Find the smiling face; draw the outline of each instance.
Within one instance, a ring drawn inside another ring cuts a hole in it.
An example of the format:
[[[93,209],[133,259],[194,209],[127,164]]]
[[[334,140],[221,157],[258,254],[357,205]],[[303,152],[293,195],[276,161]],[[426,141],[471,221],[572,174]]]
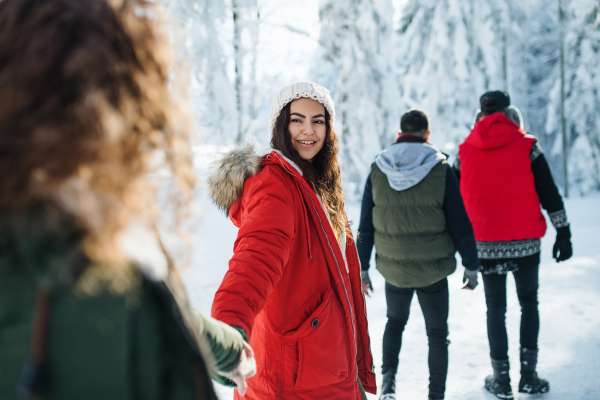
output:
[[[288,127],[293,147],[297,150],[301,158],[305,160],[309,160],[315,157],[323,147],[326,136],[325,108],[322,104],[315,100],[306,98],[301,98],[291,102],[290,113],[290,121]]]

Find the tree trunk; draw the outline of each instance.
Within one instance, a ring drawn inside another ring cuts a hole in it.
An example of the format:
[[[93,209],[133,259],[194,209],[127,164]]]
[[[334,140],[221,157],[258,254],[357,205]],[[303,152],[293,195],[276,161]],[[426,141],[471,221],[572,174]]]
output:
[[[560,90],[561,94],[560,103],[560,108],[562,128],[563,165],[563,174],[565,198],[569,197],[568,165],[568,148],[567,125],[565,110],[565,75],[564,54],[565,18],[563,6],[563,1],[559,0],[559,7],[560,41],[559,39],[560,47]]]
[[[241,12],[238,1],[236,0],[232,0],[233,21],[234,27],[233,46],[234,52],[235,74],[236,107],[238,114],[238,122],[236,142],[241,143],[243,136],[242,126],[243,122],[243,51],[241,43],[241,33],[242,29]]]
[[[255,20],[252,29],[251,33],[252,41],[252,55],[250,79],[251,79],[251,113],[253,121],[256,118],[258,110],[257,101],[257,88],[256,75],[257,69],[258,49],[259,39],[260,17],[260,9],[257,3],[256,8]]]

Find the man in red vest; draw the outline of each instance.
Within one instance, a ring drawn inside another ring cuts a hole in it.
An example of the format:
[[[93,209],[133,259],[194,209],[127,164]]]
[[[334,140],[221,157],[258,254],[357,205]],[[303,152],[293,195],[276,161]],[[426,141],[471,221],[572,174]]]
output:
[[[524,132],[521,115],[517,108],[510,105],[510,98],[505,91],[492,91],[484,94],[480,99],[481,107],[472,131],[459,148],[459,153],[454,168],[460,180],[460,186],[466,209],[473,225],[480,261],[487,307],[487,324],[492,366],[495,373],[484,380],[486,389],[501,399],[513,399],[509,376],[508,343],[505,323],[506,303],[506,278],[509,271],[513,273],[521,309],[520,345],[521,377],[519,384],[519,392],[532,394],[549,392],[549,383],[537,376],[536,369],[538,350],[539,317],[537,296],[540,255],[540,239],[546,232],[546,223],[539,205],[546,210],[557,232],[553,255],[557,262],[566,260],[572,256],[571,234],[562,199],[555,184],[541,148],[535,137]]]

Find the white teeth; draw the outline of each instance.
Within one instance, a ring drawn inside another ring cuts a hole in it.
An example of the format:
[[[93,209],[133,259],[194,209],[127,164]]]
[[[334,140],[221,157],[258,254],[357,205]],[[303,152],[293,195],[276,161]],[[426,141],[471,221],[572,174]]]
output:
[[[316,142],[312,141],[297,141],[300,143],[310,145],[310,144],[314,144]]]

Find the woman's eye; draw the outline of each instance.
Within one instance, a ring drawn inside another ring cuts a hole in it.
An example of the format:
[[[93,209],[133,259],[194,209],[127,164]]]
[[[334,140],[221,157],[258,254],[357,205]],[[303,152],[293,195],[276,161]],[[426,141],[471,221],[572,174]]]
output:
[[[294,119],[290,120],[293,122],[297,122],[301,123],[302,121],[299,119]]]
[[[320,124],[324,124],[326,122],[322,120],[315,120],[314,123]]]

